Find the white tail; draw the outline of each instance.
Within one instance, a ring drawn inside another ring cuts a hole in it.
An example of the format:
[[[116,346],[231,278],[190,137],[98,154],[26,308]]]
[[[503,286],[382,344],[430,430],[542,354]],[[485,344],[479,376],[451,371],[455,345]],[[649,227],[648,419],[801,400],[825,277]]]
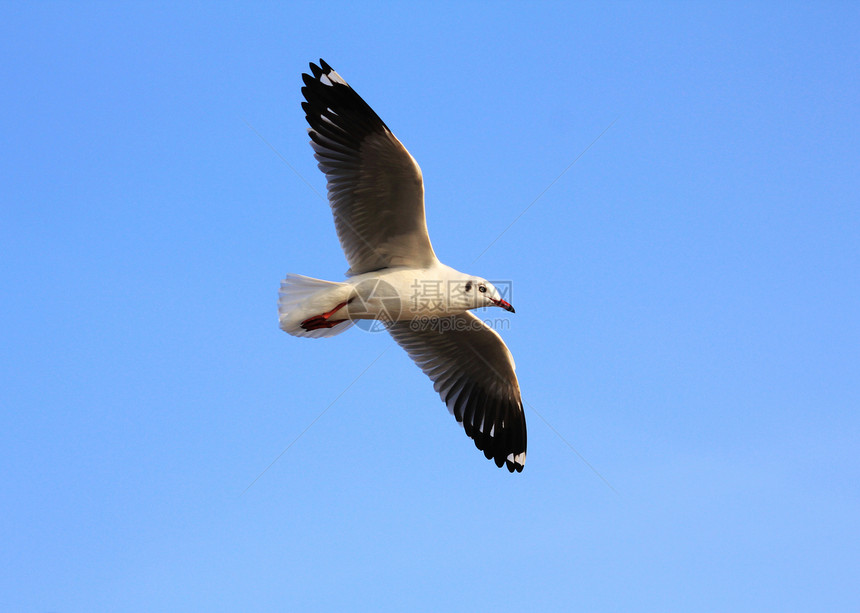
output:
[[[327,298],[328,293],[339,288],[347,286],[348,284],[322,280],[295,274],[288,274],[280,285],[278,306],[280,326],[282,330],[294,336],[316,338],[336,336],[355,324],[348,320],[331,328],[325,328],[309,331],[301,328],[301,322],[326,310],[324,305],[329,305],[333,301]]]

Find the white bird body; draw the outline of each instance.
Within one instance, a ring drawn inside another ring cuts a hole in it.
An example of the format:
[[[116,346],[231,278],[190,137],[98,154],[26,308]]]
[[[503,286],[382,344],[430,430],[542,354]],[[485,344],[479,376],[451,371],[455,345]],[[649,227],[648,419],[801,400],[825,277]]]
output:
[[[378,320],[430,379],[448,408],[485,456],[512,472],[523,470],[526,454],[526,426],[513,358],[498,333],[470,312],[474,308],[497,306],[514,313],[514,309],[488,280],[458,271],[439,262],[431,245],[424,216],[423,179],[417,163],[378,116],[338,74],[321,59],[319,67],[311,63],[312,75],[303,75],[304,106],[315,156],[328,181],[328,194],[338,235],[350,266],[346,281],[334,282],[291,274],[282,281],[279,300],[279,326],[291,335],[316,338],[336,336],[360,320]]]
[[[305,296],[301,302],[289,309],[281,309],[280,323],[283,330],[295,336],[309,336],[308,331],[301,327],[302,322],[320,313],[329,313],[329,319],[345,321],[389,319],[393,321],[413,321],[457,315],[480,306],[490,306],[503,300],[495,287],[490,290],[485,304],[479,304],[476,299],[482,295],[477,291],[470,293],[456,290],[476,278],[438,262],[434,266],[421,268],[397,267],[353,276],[346,281],[337,283],[291,275],[289,279],[319,283],[319,288]],[[341,329],[330,328],[330,335],[341,333]],[[288,288],[282,288],[282,296],[290,296]],[[388,293],[380,291],[381,287],[394,290]],[[353,304],[360,304],[362,308],[354,308]]]

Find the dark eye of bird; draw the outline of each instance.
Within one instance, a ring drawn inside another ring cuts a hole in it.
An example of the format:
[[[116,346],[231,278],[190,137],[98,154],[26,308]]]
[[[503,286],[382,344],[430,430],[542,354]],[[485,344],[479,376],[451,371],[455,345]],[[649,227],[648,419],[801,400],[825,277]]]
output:
[[[487,290],[486,286],[482,285],[479,286],[479,291],[483,293],[485,293]]]
[[[470,281],[466,283],[465,287],[465,291],[468,292],[471,290],[472,286],[472,282]]]

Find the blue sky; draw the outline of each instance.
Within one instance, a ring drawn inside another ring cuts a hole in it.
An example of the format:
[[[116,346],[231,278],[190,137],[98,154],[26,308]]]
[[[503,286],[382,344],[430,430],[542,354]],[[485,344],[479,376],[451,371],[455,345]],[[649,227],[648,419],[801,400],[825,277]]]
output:
[[[20,612],[374,610],[855,611],[860,607],[860,415],[860,179],[860,11],[854,3],[674,4],[379,4],[360,12],[350,4],[90,4],[21,2],[0,8],[2,163],[0,167],[2,461],[0,610]],[[529,455],[524,473],[512,476],[483,459],[443,407],[429,382],[387,335],[356,330],[327,341],[291,338],[277,327],[277,286],[287,271],[338,280],[347,267],[338,245],[300,110],[300,73],[322,56],[370,103],[421,164],[425,179],[428,222],[435,250],[447,264],[492,279],[511,280],[516,311],[503,334],[515,358],[527,408]]]

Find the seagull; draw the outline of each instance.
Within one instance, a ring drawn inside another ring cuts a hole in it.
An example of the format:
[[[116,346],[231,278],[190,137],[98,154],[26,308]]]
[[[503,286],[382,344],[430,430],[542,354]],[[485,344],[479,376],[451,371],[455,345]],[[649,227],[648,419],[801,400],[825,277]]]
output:
[[[423,177],[419,165],[376,113],[322,58],[318,66],[310,62],[311,74],[303,74],[302,107],[305,112],[314,155],[327,180],[328,197],[339,241],[350,267],[343,282],[333,282],[289,273],[281,284],[279,295],[279,321],[281,329],[294,336],[316,338],[336,336],[357,323],[382,326],[432,381],[443,402],[486,458],[514,473],[523,471],[526,455],[526,423],[513,357],[498,333],[470,311],[477,308],[496,307],[515,312],[493,284],[483,278],[458,271],[439,262],[431,245],[425,218]]]

